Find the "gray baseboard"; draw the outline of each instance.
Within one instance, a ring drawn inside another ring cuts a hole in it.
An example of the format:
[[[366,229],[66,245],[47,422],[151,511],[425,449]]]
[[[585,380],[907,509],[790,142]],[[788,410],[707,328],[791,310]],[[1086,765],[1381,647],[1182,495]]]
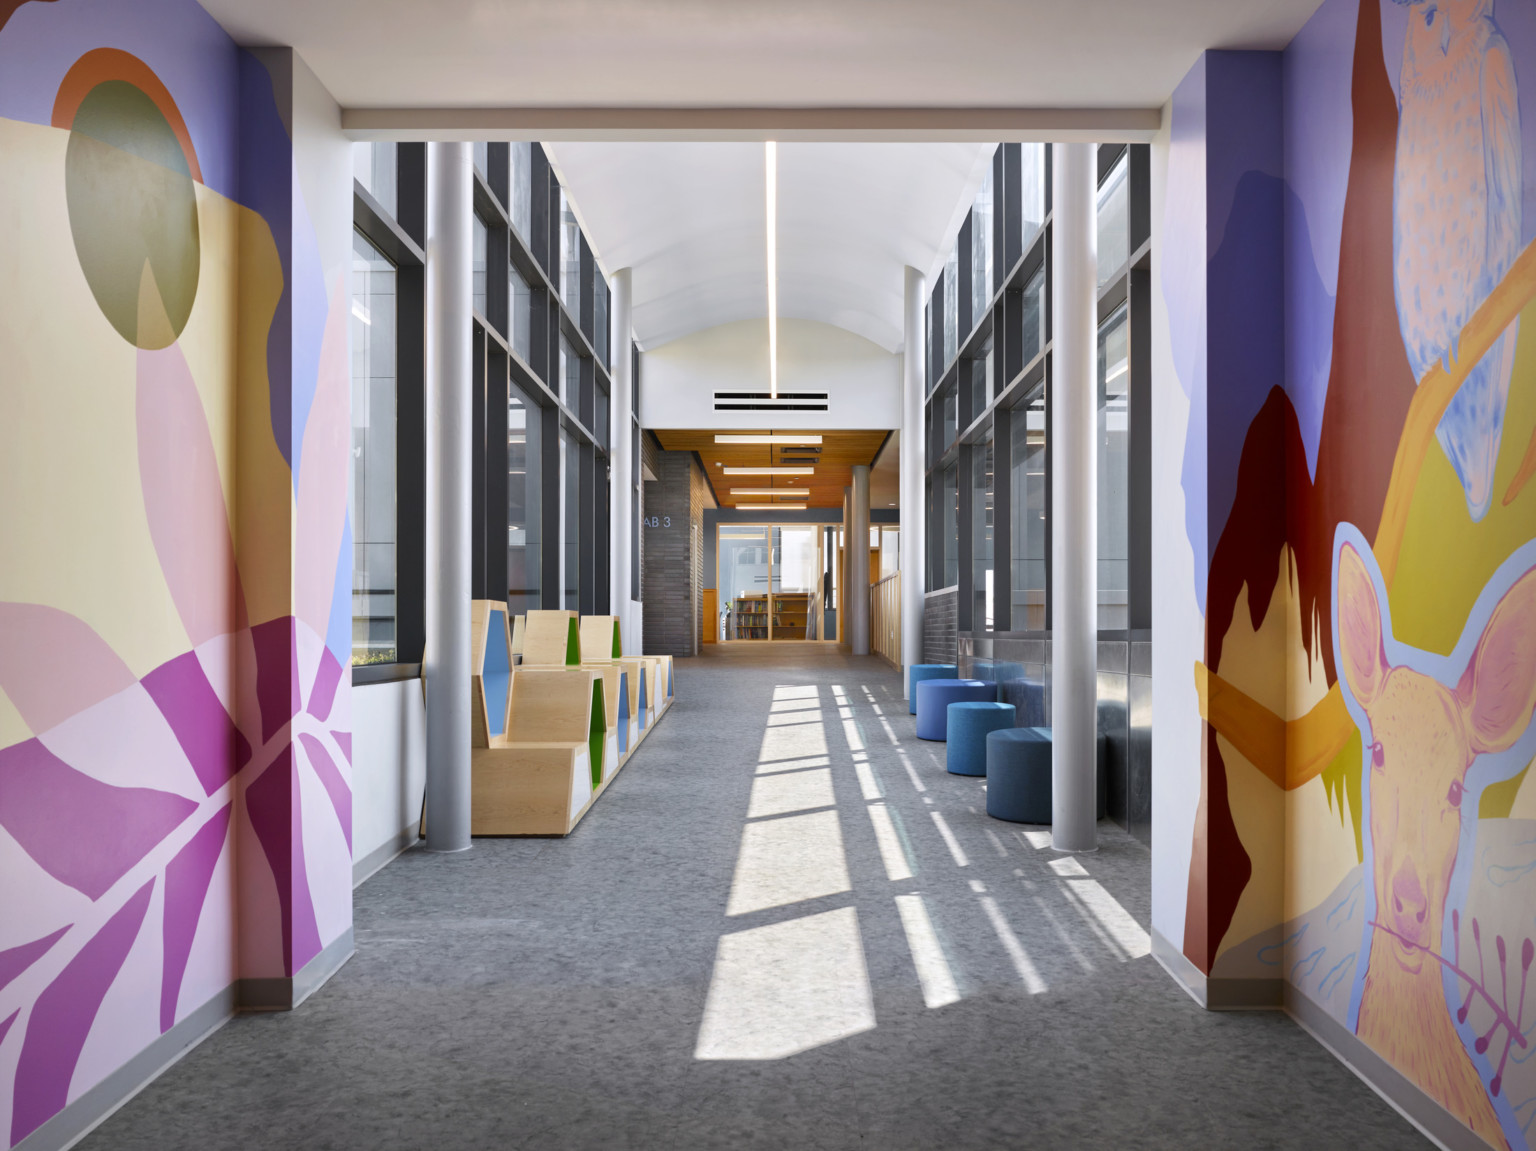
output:
[[[420,821],[415,821],[396,836],[353,863],[353,886],[354,890],[418,841],[420,837]]]
[[[61,1151],[77,1143],[232,1017],[236,1009],[236,992],[232,985],[216,995],[172,1027],[126,1063],[75,1100],[20,1142],[12,1151]]]
[[[1294,1020],[1378,1095],[1402,1115],[1427,1138],[1446,1151],[1488,1151],[1489,1145],[1383,1059],[1318,1005],[1288,985],[1285,989],[1285,1009]]]
[[[1285,985],[1282,979],[1225,978],[1205,976],[1180,950],[1154,929],[1152,933],[1152,953],[1162,967],[1200,1006],[1208,1010],[1282,1010],[1285,1005]]]
[[[246,978],[238,981],[238,1007],[244,1011],[281,1011],[296,1008],[328,980],[355,952],[353,927],[349,928],[292,977],[268,978]]]

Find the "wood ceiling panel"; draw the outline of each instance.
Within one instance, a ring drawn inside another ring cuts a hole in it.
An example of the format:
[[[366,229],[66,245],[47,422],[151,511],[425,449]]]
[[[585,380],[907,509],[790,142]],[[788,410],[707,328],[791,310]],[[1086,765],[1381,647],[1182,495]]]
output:
[[[658,430],[653,433],[664,450],[698,451],[722,508],[746,504],[803,502],[809,507],[841,508],[844,488],[851,484],[852,466],[872,464],[888,433],[882,430],[808,432],[822,437],[820,448],[778,444],[768,445],[715,444],[715,434],[770,434],[779,430],[766,428],[758,429],[684,430]],[[812,476],[725,476],[724,467],[797,466],[806,459],[815,459]],[[810,489],[810,496],[776,499],[769,497],[731,495],[732,487]]]

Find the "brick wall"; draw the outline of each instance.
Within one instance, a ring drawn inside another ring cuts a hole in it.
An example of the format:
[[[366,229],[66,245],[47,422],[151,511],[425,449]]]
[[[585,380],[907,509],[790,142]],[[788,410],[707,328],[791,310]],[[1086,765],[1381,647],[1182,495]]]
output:
[[[703,477],[692,452],[656,451],[652,471],[658,479],[645,482],[643,533],[643,614],[645,654],[697,655],[699,636],[699,611],[702,565]]]
[[[958,598],[957,589],[947,589],[926,597],[924,606],[923,651],[924,662],[957,664],[957,620]]]

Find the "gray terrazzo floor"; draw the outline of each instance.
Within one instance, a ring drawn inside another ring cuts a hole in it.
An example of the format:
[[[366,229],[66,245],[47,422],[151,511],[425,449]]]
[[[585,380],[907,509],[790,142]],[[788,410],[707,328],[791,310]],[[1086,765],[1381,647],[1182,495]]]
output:
[[[943,745],[917,741],[896,674],[878,662],[805,645],[718,648],[677,665],[677,703],[572,836],[564,840],[482,840],[461,856],[409,852],[356,891],[357,956],[297,1012],[235,1018],[85,1140],[86,1151],[234,1148],[1351,1148],[1428,1146],[1406,1122],[1282,1014],[1201,1011],[1144,951],[1149,915],[1149,852],[1107,821],[1097,854],[1068,858],[1029,843],[1029,831],[985,817],[983,781],[946,774]]]

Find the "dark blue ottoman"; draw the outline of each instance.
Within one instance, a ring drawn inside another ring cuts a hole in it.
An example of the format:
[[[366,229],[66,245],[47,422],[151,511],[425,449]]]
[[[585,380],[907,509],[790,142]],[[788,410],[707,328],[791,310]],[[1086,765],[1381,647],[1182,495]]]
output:
[[[946,766],[951,774],[984,777],[987,773],[987,738],[990,732],[1014,727],[1017,711],[1010,703],[984,702],[955,702],[948,707]]]
[[[1052,748],[1049,728],[1032,727],[997,730],[986,735],[987,814],[995,818],[1016,822],[1050,825],[1052,821]]]
[[[922,739],[942,741],[947,738],[947,709],[951,703],[970,701],[996,701],[996,685],[977,680],[934,679],[917,683],[916,735]]]
[[[1048,824],[1052,822],[1052,791],[1051,730],[1047,727],[1024,727],[988,733],[986,739],[987,812],[994,817],[1017,822]],[[1096,819],[1106,818],[1106,766],[1108,746],[1104,733],[1097,735],[1096,778]]]
[[[932,679],[958,679],[957,665],[948,664],[917,664],[909,666],[908,686],[909,714],[916,714],[917,692],[918,683]]]

